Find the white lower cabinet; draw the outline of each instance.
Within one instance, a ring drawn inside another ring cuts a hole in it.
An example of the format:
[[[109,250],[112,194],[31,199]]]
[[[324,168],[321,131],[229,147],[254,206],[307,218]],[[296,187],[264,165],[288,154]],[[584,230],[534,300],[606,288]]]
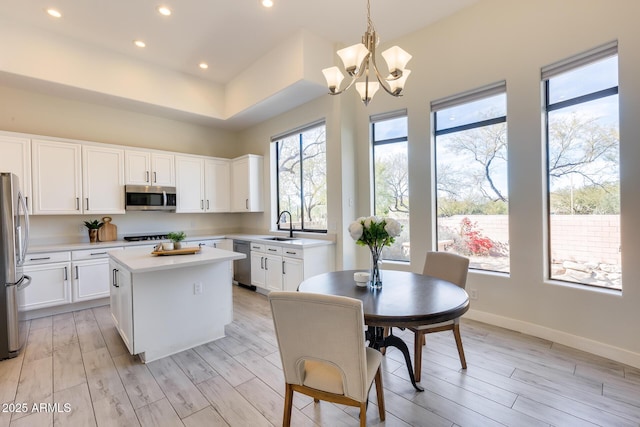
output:
[[[72,302],[72,295],[70,287],[70,277],[71,262],[56,262],[32,265],[25,265],[23,268],[24,273],[32,278],[30,285],[24,291],[24,299],[20,307],[25,310],[31,310],[55,306]]]
[[[299,285],[304,279],[304,270],[303,266],[304,264],[302,260],[293,258],[283,257],[282,260],[282,290],[287,291],[297,291]]]
[[[282,290],[283,279],[282,268],[282,257],[278,255],[266,254],[264,256],[265,283],[267,290]]]
[[[90,300],[100,298],[109,297],[110,291],[110,286],[109,263],[107,251],[118,250],[122,250],[122,247],[99,250],[83,250],[73,251],[71,255],[72,261],[72,292],[73,302]]]
[[[279,290],[296,291],[301,282],[308,277],[334,270],[334,245],[317,246],[303,249],[299,247],[282,246],[251,242],[251,279],[252,285],[267,291]]]
[[[134,355],[133,340],[133,307],[132,280],[130,272],[114,261],[109,261],[109,268],[111,272],[110,283],[110,305],[112,316],[117,329],[130,353]]]
[[[253,242],[250,244],[251,252],[251,275],[252,285],[268,290],[282,290],[282,248],[278,246],[268,245]]]
[[[265,288],[265,281],[264,258],[264,254],[261,252],[251,251],[251,284],[258,287]]]
[[[280,256],[251,251],[251,273],[252,284],[258,287],[270,290],[282,290],[282,257]]]
[[[73,275],[72,286],[72,293],[73,301],[84,301],[109,296],[109,267],[107,258],[102,260],[82,261],[74,262],[72,266]]]
[[[32,310],[109,297],[110,275],[107,251],[123,249],[120,247],[115,248],[41,253],[29,254],[25,260],[24,273],[32,278],[31,284],[25,289],[24,298],[21,308],[25,310]]]

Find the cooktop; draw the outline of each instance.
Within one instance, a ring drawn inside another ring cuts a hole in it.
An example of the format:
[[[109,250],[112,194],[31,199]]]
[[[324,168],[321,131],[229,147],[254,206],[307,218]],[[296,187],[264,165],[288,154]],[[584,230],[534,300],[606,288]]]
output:
[[[164,240],[168,238],[166,234],[152,234],[150,235],[125,236],[124,239],[126,241],[138,241],[157,240]]]

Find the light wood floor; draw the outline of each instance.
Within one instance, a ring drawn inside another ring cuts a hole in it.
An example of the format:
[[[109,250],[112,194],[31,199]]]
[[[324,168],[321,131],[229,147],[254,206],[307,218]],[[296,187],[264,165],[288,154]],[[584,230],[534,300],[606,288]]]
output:
[[[199,426],[281,426],[284,384],[268,303],[264,296],[234,286],[234,322],[227,327],[227,337],[145,365],[127,353],[112,323],[108,306],[32,320],[26,349],[16,358],[0,362],[0,402],[5,402],[0,413],[0,426]],[[379,421],[375,404],[375,389],[371,391],[368,419],[368,426],[593,426],[640,426],[640,370],[540,339],[471,321],[463,321],[461,328],[468,365],[467,371],[461,371],[452,334],[446,332],[427,336],[421,383],[427,390],[419,394],[412,389],[400,352],[390,348],[383,362],[386,422]],[[358,426],[357,410],[297,396],[294,400],[293,426]],[[396,330],[412,348],[412,334]],[[27,407],[27,412],[15,412],[11,402]],[[34,412],[33,403],[47,405]]]

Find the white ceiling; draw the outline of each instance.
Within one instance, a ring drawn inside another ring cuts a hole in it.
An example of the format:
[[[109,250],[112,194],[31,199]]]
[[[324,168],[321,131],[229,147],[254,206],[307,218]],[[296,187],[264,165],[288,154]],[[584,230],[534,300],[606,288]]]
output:
[[[0,0],[0,17],[26,31],[30,30],[48,33],[55,33],[55,37],[75,44],[80,43],[97,54],[121,55],[133,61],[151,64],[156,68],[174,71],[225,86],[259,59],[303,29],[332,44],[350,45],[359,41],[366,28],[366,0],[274,0],[275,5],[270,9],[263,8],[258,0]],[[474,3],[479,0],[372,0],[371,10],[372,20],[381,39],[387,41],[420,29]],[[264,110],[252,107],[238,116],[234,124],[234,117],[225,118],[236,127],[247,125],[270,116]],[[64,15],[59,20],[51,17],[44,12],[49,7],[55,7]],[[173,14],[168,17],[160,15],[156,9],[160,4],[172,8]],[[147,45],[144,49],[137,48],[131,42],[135,39],[143,39]],[[264,103],[275,114],[280,113],[267,98]],[[209,64],[208,70],[202,70],[197,66],[202,60]],[[301,99],[306,98],[292,91],[290,95]]]

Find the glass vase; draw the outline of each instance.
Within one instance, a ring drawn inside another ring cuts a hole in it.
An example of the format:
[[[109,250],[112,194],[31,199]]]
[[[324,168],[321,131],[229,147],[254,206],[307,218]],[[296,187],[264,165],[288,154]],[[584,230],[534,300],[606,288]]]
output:
[[[370,274],[369,287],[373,289],[378,290],[382,288],[381,262],[380,258],[380,254],[372,251],[372,257],[371,261]]]

